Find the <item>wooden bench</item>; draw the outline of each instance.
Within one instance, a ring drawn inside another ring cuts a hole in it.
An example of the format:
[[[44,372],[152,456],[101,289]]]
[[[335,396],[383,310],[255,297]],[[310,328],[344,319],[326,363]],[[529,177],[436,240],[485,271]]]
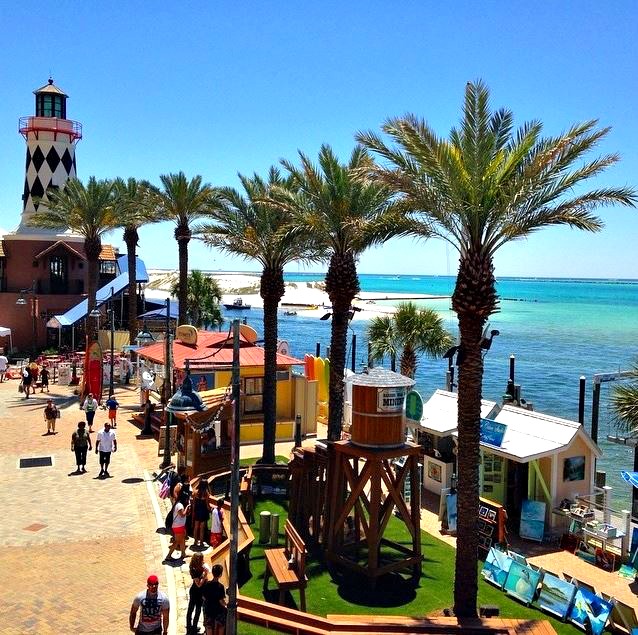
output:
[[[285,523],[285,548],[274,548],[265,550],[266,564],[266,571],[264,577],[263,589],[267,592],[268,582],[271,575],[275,578],[279,589],[279,604],[283,605],[286,591],[296,589],[300,590],[300,610],[306,612],[306,606],[305,589],[307,585],[307,578],[305,574],[305,566],[307,551],[305,544],[292,523],[287,519]]]

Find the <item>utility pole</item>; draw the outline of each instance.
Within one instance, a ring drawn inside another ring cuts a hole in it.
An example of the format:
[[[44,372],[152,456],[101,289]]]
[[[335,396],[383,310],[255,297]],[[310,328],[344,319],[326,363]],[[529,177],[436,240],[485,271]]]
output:
[[[232,327],[233,339],[232,386],[233,410],[233,424],[231,434],[231,502],[230,535],[229,576],[229,585],[228,594],[229,598],[226,629],[227,635],[237,635],[237,583],[238,549],[239,471],[240,423],[240,360],[239,356],[240,350],[240,319],[234,319]]]
[[[170,329],[170,298],[166,298],[165,344],[165,361],[164,396],[165,438],[164,456],[163,461],[160,467],[165,468],[171,464],[170,425],[172,416],[168,408],[172,393],[171,386],[172,362],[171,357],[172,351]]]

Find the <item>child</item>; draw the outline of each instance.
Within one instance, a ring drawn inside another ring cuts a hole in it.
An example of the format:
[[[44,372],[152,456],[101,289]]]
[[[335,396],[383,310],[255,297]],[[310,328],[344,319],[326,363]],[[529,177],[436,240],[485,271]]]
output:
[[[117,420],[116,422],[117,410],[119,405],[112,392],[104,405],[108,410],[108,416],[110,421],[113,428],[117,428]]]
[[[221,544],[223,531],[223,499],[217,499],[217,506],[212,510],[211,525],[210,546],[214,548]]]

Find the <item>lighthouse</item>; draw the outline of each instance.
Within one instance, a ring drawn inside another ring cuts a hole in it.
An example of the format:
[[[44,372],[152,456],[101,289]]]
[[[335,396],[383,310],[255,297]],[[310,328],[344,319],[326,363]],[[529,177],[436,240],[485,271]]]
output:
[[[16,232],[20,234],[42,234],[43,230],[31,227],[29,222],[33,215],[47,203],[47,189],[63,187],[67,180],[76,176],[75,146],[82,137],[82,127],[80,123],[67,119],[66,110],[67,95],[49,78],[47,84],[34,91],[35,99],[35,116],[20,117],[19,130],[27,144],[24,187],[22,196],[23,206],[20,224]]]

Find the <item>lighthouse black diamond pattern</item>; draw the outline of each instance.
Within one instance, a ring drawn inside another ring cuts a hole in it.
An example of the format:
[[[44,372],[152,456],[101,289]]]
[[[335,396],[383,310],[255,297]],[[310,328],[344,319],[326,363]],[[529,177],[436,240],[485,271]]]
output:
[[[45,160],[45,157],[39,145],[34,152],[32,156],[32,161],[35,168],[36,172],[38,172],[42,166]]]
[[[60,157],[55,147],[53,145],[47,154],[46,159],[48,166],[52,175],[54,173],[60,163]]]
[[[29,168],[32,158],[31,160],[31,156],[30,149],[27,147],[26,159],[25,172],[27,172]]]
[[[36,176],[34,181],[31,187],[31,193],[32,199],[37,199],[42,197],[44,194],[44,188],[39,178]],[[34,201],[34,206],[37,211],[38,206],[37,202]]]
[[[74,158],[73,160],[67,148],[62,156],[61,161],[66,171],[67,175],[71,174],[71,170],[74,166]],[[54,171],[52,168],[52,172]]]

